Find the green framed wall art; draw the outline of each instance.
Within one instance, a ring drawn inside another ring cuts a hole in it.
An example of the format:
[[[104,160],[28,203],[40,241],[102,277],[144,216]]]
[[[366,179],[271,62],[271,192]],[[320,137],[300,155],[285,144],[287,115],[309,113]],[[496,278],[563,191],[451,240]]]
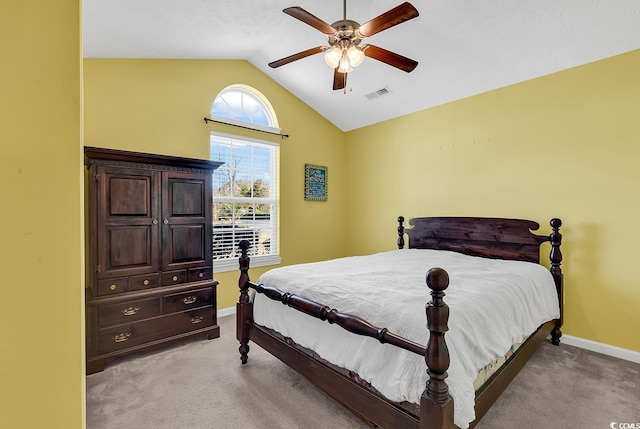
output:
[[[310,164],[305,164],[305,190],[304,199],[308,201],[327,201],[327,166],[322,166]]]

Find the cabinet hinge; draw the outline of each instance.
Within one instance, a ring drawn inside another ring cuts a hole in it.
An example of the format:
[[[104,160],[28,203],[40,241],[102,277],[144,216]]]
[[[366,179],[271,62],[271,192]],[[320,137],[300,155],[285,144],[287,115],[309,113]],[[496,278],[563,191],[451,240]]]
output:
[[[101,271],[101,264],[97,264],[96,269],[96,270],[99,274]]]
[[[99,174],[95,174],[94,176],[94,180],[98,181],[100,180],[100,176]]]

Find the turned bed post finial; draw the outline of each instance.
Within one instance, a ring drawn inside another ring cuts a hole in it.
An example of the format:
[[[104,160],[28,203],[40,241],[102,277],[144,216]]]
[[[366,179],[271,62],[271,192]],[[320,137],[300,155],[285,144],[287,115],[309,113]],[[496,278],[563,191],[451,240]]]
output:
[[[445,380],[448,376],[447,372],[450,362],[450,356],[445,340],[445,334],[448,330],[449,307],[444,301],[444,291],[449,285],[449,277],[447,272],[440,268],[432,268],[427,272],[426,279],[427,284],[431,290],[432,300],[425,307],[427,319],[427,324],[430,334],[426,349],[425,360],[428,370],[429,379],[427,382],[426,389],[422,396],[420,409],[421,421],[421,429],[440,428],[445,428],[448,422],[453,422],[453,401],[449,393],[448,386]]]
[[[239,258],[240,275],[238,284],[240,291],[240,296],[237,304],[236,315],[237,326],[236,327],[236,337],[240,343],[239,350],[241,357],[240,357],[242,364],[246,364],[248,360],[249,342],[246,322],[252,318],[252,310],[248,292],[249,286],[248,284],[250,280],[248,272],[250,264],[250,258],[248,255],[248,250],[251,244],[246,240],[241,240],[239,244],[241,255]]]
[[[398,233],[398,239],[397,241],[398,249],[403,249],[405,244],[404,237],[404,228],[403,223],[405,219],[403,216],[399,216],[397,219],[399,225],[397,229]]]
[[[248,273],[250,262],[250,258],[248,255],[248,251],[250,244],[248,240],[242,240],[238,243],[241,251],[241,255],[239,259],[239,267],[241,272],[238,285],[240,290],[240,296],[239,303],[248,303],[249,301],[248,291],[249,287],[247,283],[250,281]]]
[[[558,231],[562,225],[561,219],[557,218],[553,218],[550,222],[552,229],[550,236],[551,249],[550,256],[551,265],[550,270],[555,282],[560,306],[560,318],[558,319],[554,328],[551,332],[551,340],[554,345],[559,345],[562,334],[561,329],[563,322],[564,293],[563,290],[563,275],[561,267],[563,256],[560,248],[562,241],[562,234]]]

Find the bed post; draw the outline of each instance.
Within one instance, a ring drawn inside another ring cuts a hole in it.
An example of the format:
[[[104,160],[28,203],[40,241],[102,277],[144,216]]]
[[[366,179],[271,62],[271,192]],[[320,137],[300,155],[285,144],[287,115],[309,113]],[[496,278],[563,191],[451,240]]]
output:
[[[397,218],[398,224],[399,224],[397,229],[398,235],[397,246],[398,244],[398,249],[403,249],[405,244],[404,237],[404,228],[403,223],[405,219],[402,215]]]
[[[250,245],[249,241],[245,240],[241,240],[239,244],[241,255],[239,259],[240,275],[238,284],[240,291],[239,301],[236,306],[237,338],[240,343],[239,351],[241,355],[240,359],[243,365],[247,363],[249,350],[248,327],[246,322],[252,320],[252,305],[249,298],[248,291],[249,288],[248,283],[250,281],[248,273],[250,263],[250,259],[248,255],[248,249]]]
[[[420,429],[446,429],[453,428],[453,415],[454,405],[453,400],[449,393],[446,381],[450,360],[449,352],[444,337],[448,329],[449,308],[443,299],[445,295],[444,290],[449,286],[449,277],[447,272],[440,268],[432,268],[427,272],[426,279],[427,284],[431,291],[432,300],[426,304],[427,327],[430,333],[425,355],[425,359],[428,370],[429,379],[421,398],[420,409]]]
[[[559,231],[562,224],[561,220],[557,218],[553,218],[550,222],[552,229],[550,236],[551,249],[550,256],[551,265],[550,270],[554,280],[557,290],[560,308],[560,316],[554,328],[551,332],[551,340],[554,345],[560,345],[560,338],[562,335],[561,328],[563,324],[564,299],[563,284],[563,276],[561,268],[561,264],[563,257],[560,248],[562,239],[562,235]]]

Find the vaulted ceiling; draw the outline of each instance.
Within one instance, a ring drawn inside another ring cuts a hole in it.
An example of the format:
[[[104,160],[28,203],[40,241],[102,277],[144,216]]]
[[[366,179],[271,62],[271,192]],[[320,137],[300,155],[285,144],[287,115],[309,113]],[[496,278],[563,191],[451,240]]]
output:
[[[251,63],[341,129],[347,131],[502,87],[634,50],[640,49],[640,0],[411,0],[420,16],[368,37],[366,42],[416,60],[419,64],[414,71],[408,73],[367,57],[362,64],[349,74],[345,90],[332,90],[333,73],[320,53],[274,69],[267,63],[310,48],[327,44],[327,37],[311,26],[282,12],[286,7],[299,6],[329,24],[342,19],[344,0],[83,0],[83,51],[86,58],[242,59]],[[362,24],[402,3],[398,0],[346,0],[346,17]]]

